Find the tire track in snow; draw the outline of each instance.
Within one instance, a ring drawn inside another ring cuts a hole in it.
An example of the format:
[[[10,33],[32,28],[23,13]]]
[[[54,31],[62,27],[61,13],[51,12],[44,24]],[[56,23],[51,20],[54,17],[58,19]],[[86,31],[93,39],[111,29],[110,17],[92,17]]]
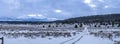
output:
[[[80,41],[83,37],[84,36],[88,34],[87,32],[88,32],[87,27],[85,27],[85,29],[83,30],[82,34],[81,34],[82,36],[80,36],[80,38],[77,38],[77,37],[73,39],[71,39],[64,42],[62,42],[62,44],[68,43],[67,42],[71,41],[72,43],[71,44],[75,44],[77,42]],[[72,40],[75,40],[75,41],[72,41]],[[77,38],[77,39],[76,38]]]
[[[84,37],[82,35],[81,37],[77,39],[77,40],[72,43],[73,44],[74,44],[80,40],[80,39]]]
[[[70,41],[75,39],[76,38],[78,37],[74,37],[74,38],[67,40],[59,44],[64,44]]]
[[[85,27],[84,31],[82,33],[83,35],[82,36],[72,43],[73,44],[74,44],[82,39],[83,37],[84,36],[88,34],[87,31],[88,33],[87,27]]]

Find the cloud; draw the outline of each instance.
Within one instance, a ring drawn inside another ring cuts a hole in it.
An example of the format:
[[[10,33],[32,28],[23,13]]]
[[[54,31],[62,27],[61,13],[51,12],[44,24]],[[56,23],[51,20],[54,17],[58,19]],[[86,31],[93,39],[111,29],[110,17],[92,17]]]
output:
[[[74,17],[89,15],[95,14],[98,13],[96,14],[109,13],[116,13],[116,12],[120,13],[119,10],[120,12],[119,8],[120,10],[120,5],[119,7],[120,1],[118,0],[56,0],[58,1],[54,0],[0,0],[0,13],[1,11],[0,16],[2,15],[5,16],[12,16],[17,17],[15,16],[20,16],[24,17],[23,16],[35,17],[39,18],[37,17],[41,17],[43,16],[49,18],[65,19],[67,18]],[[40,14],[38,13],[42,14],[42,16],[37,14]],[[34,13],[32,16],[31,13]]]
[[[97,0],[100,2],[104,2],[104,0]]]
[[[53,11],[56,13],[61,13],[63,11],[61,10],[57,9]]]
[[[107,5],[103,7],[106,9],[110,7]]]
[[[31,3],[35,3],[44,1],[46,0],[24,0],[27,2]]]
[[[84,0],[84,4],[85,3],[89,6],[94,9],[95,7],[96,9],[96,5],[91,1],[93,0]]]
[[[63,17],[72,17],[72,13],[71,13],[68,11],[60,9],[56,9],[52,11],[54,12],[54,13]]]
[[[90,4],[91,2],[91,0],[84,0],[84,3]]]
[[[89,6],[95,8],[99,9],[102,8],[119,8],[120,6],[119,7],[120,1],[118,0],[84,0],[83,2]]]
[[[44,16],[41,14],[29,14],[27,15],[19,16],[16,18],[21,19],[27,19],[31,18],[38,19],[45,19],[49,21],[59,20],[56,18],[51,18]]]
[[[9,10],[18,9],[19,9],[21,5],[19,0],[2,0],[3,3],[2,4],[6,5],[6,6]]]
[[[48,21],[52,21],[59,20],[57,18],[48,18]]]

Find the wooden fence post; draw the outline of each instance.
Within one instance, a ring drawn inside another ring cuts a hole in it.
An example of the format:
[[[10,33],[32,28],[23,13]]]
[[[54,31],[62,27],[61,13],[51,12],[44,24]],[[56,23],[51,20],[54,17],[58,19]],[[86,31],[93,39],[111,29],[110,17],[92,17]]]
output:
[[[1,38],[2,42],[1,44],[4,44],[4,37]]]

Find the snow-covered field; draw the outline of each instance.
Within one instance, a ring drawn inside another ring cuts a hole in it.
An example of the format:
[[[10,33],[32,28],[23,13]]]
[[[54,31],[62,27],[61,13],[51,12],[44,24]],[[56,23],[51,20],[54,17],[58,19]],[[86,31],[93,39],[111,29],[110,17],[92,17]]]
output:
[[[14,25],[12,26],[6,25],[2,26],[1,25],[0,34],[0,35],[4,37],[4,44],[115,44],[115,43],[119,44],[120,40],[120,33],[119,28],[111,29],[104,28],[100,29],[102,28],[96,29],[98,28],[91,29],[93,28],[88,29],[87,26],[79,28],[68,28],[70,27],[64,28],[66,27],[62,28],[64,27],[60,28],[42,28],[38,25],[34,26],[35,25],[26,25],[28,26],[24,25]],[[105,30],[107,31],[104,31]]]
[[[12,38],[5,38],[5,42],[4,40],[5,44],[113,44],[114,42],[108,39],[105,39],[97,37],[90,35],[85,35],[77,34],[76,36],[68,37],[64,38],[66,37],[57,37],[59,38],[49,37],[43,38],[39,37],[34,39],[24,38],[26,37]],[[79,41],[79,39],[80,39],[80,40]]]
[[[88,33],[84,31],[82,32],[76,33],[76,35],[72,35],[69,37],[62,37],[64,36],[56,37],[51,36],[43,37],[43,38],[39,36],[40,37],[32,37],[34,38],[26,37],[23,36],[14,38],[5,37],[4,43],[7,44],[114,44],[114,41],[109,40],[108,38],[104,38],[96,37],[93,35],[88,34]],[[119,38],[114,39],[116,40],[120,40]]]
[[[103,39],[98,37],[90,36],[92,35],[87,35],[85,36],[75,44],[113,44],[114,42],[108,39]]]
[[[0,41],[0,44],[2,43],[1,39]]]
[[[5,44],[59,44],[65,41],[76,37],[77,36],[73,36],[73,37],[64,38],[64,37],[55,38],[53,37],[49,37],[43,38],[39,37],[35,39],[30,39],[22,37],[15,39],[7,39],[6,37]]]

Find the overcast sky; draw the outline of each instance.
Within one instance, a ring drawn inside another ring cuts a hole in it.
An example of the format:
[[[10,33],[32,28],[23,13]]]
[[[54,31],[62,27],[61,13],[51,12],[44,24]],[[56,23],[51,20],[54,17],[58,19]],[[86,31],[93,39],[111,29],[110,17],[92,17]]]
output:
[[[84,16],[89,15],[104,14],[116,13],[120,13],[120,0],[0,0],[0,16],[3,17],[21,17],[25,16],[23,17],[30,15],[28,16],[37,17],[35,16],[42,17],[46,17],[50,18],[63,19],[74,17]]]

